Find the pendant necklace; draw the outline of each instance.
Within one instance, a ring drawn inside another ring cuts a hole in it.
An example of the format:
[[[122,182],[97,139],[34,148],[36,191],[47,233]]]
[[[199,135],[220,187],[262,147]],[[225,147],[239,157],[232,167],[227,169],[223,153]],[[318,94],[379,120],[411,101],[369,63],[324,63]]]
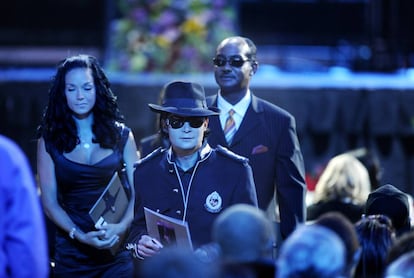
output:
[[[82,146],[86,149],[89,149],[90,148],[90,144],[88,142],[84,142],[83,144],[82,142]]]
[[[80,144],[83,148],[88,149],[92,146],[91,145],[89,141],[84,139],[84,137],[80,136],[79,137]]]

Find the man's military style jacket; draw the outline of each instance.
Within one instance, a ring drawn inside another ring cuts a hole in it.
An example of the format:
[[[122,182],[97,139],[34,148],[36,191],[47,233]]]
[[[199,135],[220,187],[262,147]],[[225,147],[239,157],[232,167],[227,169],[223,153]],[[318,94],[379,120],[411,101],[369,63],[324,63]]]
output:
[[[245,203],[257,206],[257,198],[251,169],[246,158],[239,156],[220,146],[213,150],[206,142],[199,151],[199,158],[194,167],[184,172],[176,163],[172,149],[158,149],[137,163],[134,175],[134,182],[136,195],[135,210],[135,215],[128,242],[137,243],[142,235],[147,233],[144,212],[144,207],[173,218],[188,221],[193,247],[197,247],[210,242],[212,224],[221,211],[230,206],[237,203]]]

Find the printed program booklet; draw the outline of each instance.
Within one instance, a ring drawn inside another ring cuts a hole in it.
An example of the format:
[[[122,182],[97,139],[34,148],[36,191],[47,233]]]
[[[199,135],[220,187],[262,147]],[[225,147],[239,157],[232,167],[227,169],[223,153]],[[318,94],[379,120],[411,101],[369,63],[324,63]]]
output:
[[[147,228],[148,235],[156,239],[165,246],[175,245],[192,250],[193,250],[191,238],[187,222],[183,221],[170,217],[164,215],[156,212],[148,208],[144,207],[144,210]]]
[[[128,206],[128,199],[124,188],[119,177],[116,171],[110,181],[101,195],[90,210],[89,214],[95,224],[95,228],[96,228],[106,223],[118,223],[123,217]],[[120,238],[119,243],[115,245],[111,248],[111,252],[114,254],[122,241],[122,238]]]

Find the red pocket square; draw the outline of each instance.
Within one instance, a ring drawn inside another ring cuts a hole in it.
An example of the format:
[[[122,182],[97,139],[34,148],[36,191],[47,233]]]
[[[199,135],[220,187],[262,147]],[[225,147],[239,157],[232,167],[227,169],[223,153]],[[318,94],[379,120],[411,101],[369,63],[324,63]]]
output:
[[[252,149],[251,155],[252,154],[257,154],[264,153],[268,151],[268,147],[263,145],[258,145],[256,146]]]

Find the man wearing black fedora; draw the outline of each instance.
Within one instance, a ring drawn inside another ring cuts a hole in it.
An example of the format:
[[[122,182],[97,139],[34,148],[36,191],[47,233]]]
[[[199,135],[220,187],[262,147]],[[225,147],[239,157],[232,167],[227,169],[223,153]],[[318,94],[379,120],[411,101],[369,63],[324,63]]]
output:
[[[162,244],[147,234],[144,207],[168,216],[188,223],[192,244],[194,248],[211,242],[211,229],[214,221],[222,210],[236,203],[244,203],[257,206],[257,198],[251,169],[246,158],[237,155],[223,147],[211,148],[205,139],[208,132],[209,117],[216,116],[220,113],[217,108],[207,106],[203,87],[196,83],[177,81],[164,85],[164,97],[161,104],[149,104],[149,108],[154,112],[162,114],[164,120],[161,132],[168,136],[171,145],[167,148],[159,148],[141,160],[137,162],[134,177],[136,197],[135,208],[135,215],[128,241],[135,257],[143,259],[154,255],[162,248]]]

